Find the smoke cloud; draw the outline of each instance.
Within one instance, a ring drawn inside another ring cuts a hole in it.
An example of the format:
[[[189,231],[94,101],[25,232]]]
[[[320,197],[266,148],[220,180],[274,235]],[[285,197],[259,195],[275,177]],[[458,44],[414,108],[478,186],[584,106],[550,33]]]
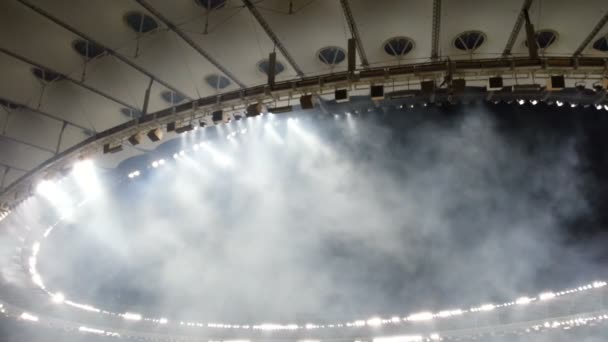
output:
[[[559,289],[595,279],[602,270],[592,259],[597,250],[567,241],[574,221],[592,213],[587,189],[594,181],[585,170],[579,141],[584,138],[576,128],[547,130],[539,125],[514,124],[479,104],[454,113],[432,108],[421,112],[381,112],[338,118],[300,115],[297,124],[266,116],[230,125],[248,132],[229,141],[222,135],[203,148],[116,188],[107,190],[99,199],[83,207],[73,223],[57,229],[42,246],[39,269],[49,287],[64,291],[69,298],[120,312],[135,311],[145,314],[214,322],[244,323],[343,320],[455,308],[534,295],[548,288]]]

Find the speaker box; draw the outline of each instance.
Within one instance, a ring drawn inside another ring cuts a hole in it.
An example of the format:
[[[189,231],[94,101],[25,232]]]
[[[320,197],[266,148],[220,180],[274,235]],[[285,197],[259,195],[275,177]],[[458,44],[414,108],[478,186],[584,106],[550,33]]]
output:
[[[175,131],[176,127],[176,122],[169,122],[167,125],[167,132],[171,132]]]
[[[103,145],[103,153],[105,154],[112,153],[116,153],[123,150],[123,148],[121,144],[115,146],[111,146],[110,143],[107,143]]]
[[[179,134],[187,132],[193,130],[194,128],[193,124],[190,123],[190,124],[185,125],[177,128],[176,127],[175,132]]]
[[[150,130],[147,134],[148,138],[153,142],[156,142],[162,139],[163,135],[163,133],[161,129],[159,128],[158,128]]]
[[[423,81],[419,84],[421,84],[421,92],[425,95],[430,95],[434,92],[435,88],[435,82],[432,80],[428,81]]]
[[[211,117],[212,115],[212,121],[216,124],[224,121],[224,114],[222,110],[220,110],[212,112]]]
[[[313,95],[304,95],[300,97],[300,104],[302,109],[313,109],[314,107],[312,96]]]
[[[565,86],[565,79],[563,75],[558,75],[560,76],[551,76],[547,81],[547,90],[552,91],[557,90],[561,90],[566,87]]]
[[[348,102],[349,100],[348,90],[346,89],[336,89],[335,92],[335,102],[337,103],[341,103]]]
[[[502,77],[492,77],[490,78],[489,79],[489,84],[487,88],[489,90],[501,90],[503,87],[503,81]]]
[[[382,85],[372,85],[370,89],[370,95],[372,100],[380,100],[384,99],[384,86]]]
[[[140,144],[142,139],[143,138],[141,133],[137,133],[132,135],[128,138],[129,143],[134,146]]]
[[[256,104],[249,105],[246,109],[246,116],[249,117],[253,117],[261,114],[267,111],[267,109],[265,105],[261,103],[254,103]]]

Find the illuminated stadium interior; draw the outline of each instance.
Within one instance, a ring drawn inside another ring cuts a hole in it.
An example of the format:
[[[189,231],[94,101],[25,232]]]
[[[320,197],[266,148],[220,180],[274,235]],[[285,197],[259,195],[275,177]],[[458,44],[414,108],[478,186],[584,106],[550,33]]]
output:
[[[498,1],[236,0],[93,0],[84,4],[76,1],[12,0],[0,4],[0,68],[5,76],[0,88],[0,341],[88,341],[105,340],[243,342],[266,341],[323,342],[510,341],[603,341],[608,333],[608,229],[608,140],[607,3],[594,0],[579,2],[539,0]]]

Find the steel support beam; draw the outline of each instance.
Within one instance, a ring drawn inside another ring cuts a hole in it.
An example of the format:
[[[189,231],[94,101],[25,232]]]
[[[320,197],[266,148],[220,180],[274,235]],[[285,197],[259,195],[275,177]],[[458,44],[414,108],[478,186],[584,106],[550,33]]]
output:
[[[519,12],[517,19],[508,39],[507,43],[503,51],[502,56],[504,57],[510,55],[514,44],[524,23],[525,19],[524,13],[529,10],[533,0],[524,0],[522,7]]]
[[[27,142],[22,140],[5,135],[0,135],[0,140],[10,141],[11,142],[28,146],[29,147],[43,151],[48,152],[54,155],[56,152],[48,148],[47,148]]]
[[[606,13],[600,20],[593,29],[590,33],[580,45],[574,53],[573,56],[579,56],[591,41],[597,34],[605,25],[608,21],[608,13]]]
[[[38,63],[23,56],[10,51],[0,47],[0,52],[37,68],[50,71],[59,75],[64,79],[76,85],[94,93],[103,97],[111,101],[133,110],[139,110],[131,105],[130,105],[125,102],[102,91],[73,78]]]
[[[303,78],[304,74],[291,55],[282,43],[258,10],[255,6],[251,0],[242,0],[245,5],[260,25],[264,29],[266,33],[288,62],[297,74],[299,76]]]
[[[439,45],[441,17],[441,0],[433,0],[432,36],[432,43],[431,60],[435,60],[439,58]]]
[[[23,172],[28,172],[30,171],[22,168],[21,168],[10,165],[0,162],[0,166],[8,169],[12,169]]]
[[[134,133],[162,126],[170,122],[183,119],[192,120],[194,110],[224,108],[245,104],[265,98],[269,99],[277,94],[267,94],[265,84],[242,90],[237,90],[207,97],[188,102],[134,119],[96,134],[68,148],[57,155],[37,166],[0,191],[0,200],[6,199],[7,203],[13,204],[23,199],[29,186],[28,182],[56,167],[61,167],[62,163],[76,157],[84,151],[91,153],[97,152],[104,143],[121,141]],[[546,70],[554,67],[562,69],[567,77],[568,71],[573,73],[579,68],[589,68],[589,75],[595,75],[600,81],[605,72],[606,59],[599,57],[547,57],[542,59],[516,58],[511,59],[499,58],[452,61],[453,72],[476,72],[484,70],[486,75],[493,74],[497,71],[511,70],[529,72],[536,70]],[[382,67],[378,67],[361,70],[357,79],[350,82],[348,72],[331,73],[323,75],[300,78],[275,83],[275,92],[291,96],[295,90],[310,91],[311,87],[318,87],[322,84],[326,87],[352,82],[351,84],[366,84],[380,77],[389,79],[420,75],[420,73],[447,73],[447,64],[443,61],[439,61]],[[569,96],[565,92],[556,92],[555,96]],[[587,101],[599,99],[587,97]]]
[[[226,68],[222,65],[212,56],[194,41],[178,27],[166,17],[145,0],[135,0],[137,3],[157,18],[173,32],[189,45],[203,57],[241,88],[246,88],[246,86],[240,81]]]
[[[160,79],[153,74],[116,51],[107,47],[74,27],[62,21],[48,12],[26,0],[16,0],[25,6],[59,26],[69,31],[87,41],[102,48],[109,54],[141,73],[152,79],[166,88],[174,92],[179,93],[185,96],[189,99],[192,100],[191,98],[185,95],[185,93],[170,85],[166,82]]]
[[[356,46],[362,66],[366,68],[369,66],[369,63],[365,53],[364,49],[357,27],[354,17],[351,10],[350,5],[348,0],[340,0],[341,5],[350,30],[352,36],[356,42]]]
[[[98,133],[93,129],[89,128],[83,126],[66,120],[58,116],[42,111],[38,109],[35,109],[24,104],[18,103],[11,100],[5,99],[14,104],[20,109],[24,109],[33,113],[61,122],[66,122],[70,125],[83,130],[88,131],[93,131],[94,133]]]

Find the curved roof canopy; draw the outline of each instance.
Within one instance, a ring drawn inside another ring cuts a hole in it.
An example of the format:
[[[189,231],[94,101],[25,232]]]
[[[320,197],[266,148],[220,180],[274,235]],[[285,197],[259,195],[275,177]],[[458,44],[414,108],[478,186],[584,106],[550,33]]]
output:
[[[383,1],[351,0],[342,1],[268,0],[257,2],[246,0],[92,0],[84,2],[66,1],[18,0],[2,2],[0,14],[0,71],[4,80],[0,85],[0,191],[48,159],[95,134],[138,117],[143,113],[152,113],[191,100],[265,84],[267,80],[268,60],[270,52],[277,52],[276,82],[310,76],[347,71],[348,38],[354,37],[359,44],[356,59],[357,69],[428,62],[436,49],[439,58],[448,60],[495,58],[508,51],[507,57],[527,56],[525,29],[520,13],[522,8],[528,8],[542,56],[583,56],[608,57],[607,1],[591,0],[582,2],[529,0],[508,1],[490,0],[445,1],[387,0]],[[110,162],[107,166],[114,167],[123,159],[142,152],[133,151]]]

